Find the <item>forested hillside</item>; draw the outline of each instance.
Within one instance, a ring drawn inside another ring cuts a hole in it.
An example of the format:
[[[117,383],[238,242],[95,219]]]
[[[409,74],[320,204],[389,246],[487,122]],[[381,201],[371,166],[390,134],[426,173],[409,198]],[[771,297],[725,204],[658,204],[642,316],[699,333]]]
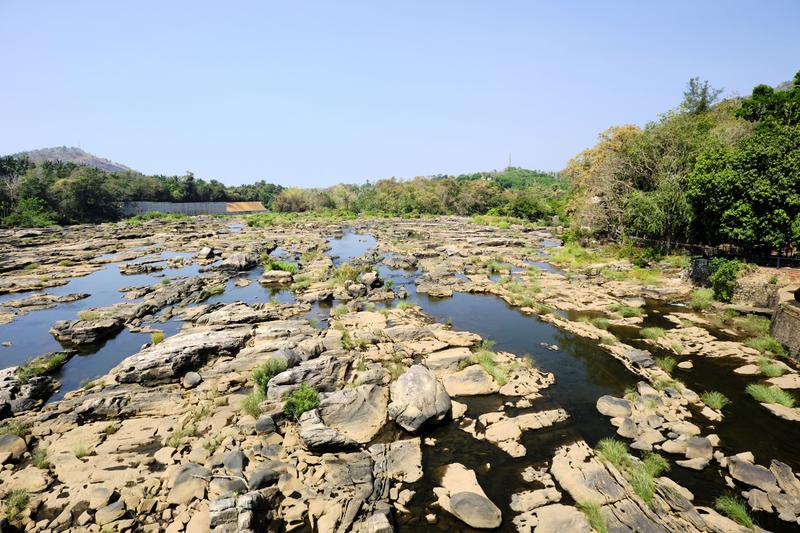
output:
[[[781,251],[800,245],[800,79],[799,72],[791,83],[778,90],[762,84],[755,87],[750,97],[729,99],[715,104],[718,93],[707,84],[692,79],[687,88],[682,105],[641,128],[631,125],[613,127],[600,134],[598,143],[570,161],[565,172],[573,187],[568,209],[576,232],[618,240],[630,235],[660,240],[667,246],[676,241],[709,244],[728,243],[745,247]]]

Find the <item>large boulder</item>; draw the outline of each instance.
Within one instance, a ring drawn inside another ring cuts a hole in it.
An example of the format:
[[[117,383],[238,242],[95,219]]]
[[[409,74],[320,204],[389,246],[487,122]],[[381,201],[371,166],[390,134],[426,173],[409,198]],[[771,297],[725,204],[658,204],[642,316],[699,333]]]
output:
[[[221,270],[238,271],[243,271],[250,270],[258,264],[258,256],[254,253],[249,253],[237,252],[232,254],[221,263],[219,267]]]
[[[113,372],[118,382],[125,383],[157,384],[177,380],[187,372],[198,368],[211,358],[236,353],[252,334],[252,329],[247,327],[221,330],[203,330],[177,334],[122,361]]]
[[[275,285],[290,284],[293,279],[293,275],[289,272],[281,270],[270,270],[263,273],[258,281],[263,285]]]
[[[422,425],[429,421],[438,422],[445,418],[451,408],[451,400],[444,386],[431,371],[420,365],[413,365],[390,386],[391,402],[388,407],[389,417],[395,420],[398,425],[411,432],[417,431]]]
[[[305,383],[319,392],[332,392],[338,389],[338,385],[343,379],[346,367],[338,358],[331,356],[322,356],[315,359],[306,361],[277,375],[270,380],[268,385],[267,398],[271,400],[279,400],[296,389],[300,384]]]
[[[121,319],[113,318],[105,318],[94,320],[72,320],[74,321],[62,320],[56,321],[50,329],[50,333],[59,341],[77,345],[84,344],[91,344],[115,335],[123,328],[124,324]]]
[[[359,443],[363,444],[371,441],[384,426],[387,416],[388,398],[389,394],[387,388],[375,385],[363,385],[353,388],[346,388],[324,396],[319,407],[320,417],[325,425],[333,428]]]
[[[625,399],[615,397],[608,395],[604,395],[597,400],[596,407],[601,414],[612,417],[629,417],[632,412],[632,407],[631,402]]]
[[[440,506],[473,528],[482,529],[493,529],[499,527],[502,521],[501,511],[487,496],[479,484],[475,473],[457,462],[444,467],[440,482],[441,486],[433,489]]]
[[[754,464],[738,456],[728,457],[728,468],[730,473],[733,478],[744,483],[761,489],[768,493],[780,491],[775,475],[768,469],[762,466]]]
[[[444,386],[448,394],[452,396],[463,396],[482,395],[494,393],[499,391],[500,387],[493,377],[488,374],[480,365],[475,364],[467,367],[462,370],[447,376],[444,380]]]

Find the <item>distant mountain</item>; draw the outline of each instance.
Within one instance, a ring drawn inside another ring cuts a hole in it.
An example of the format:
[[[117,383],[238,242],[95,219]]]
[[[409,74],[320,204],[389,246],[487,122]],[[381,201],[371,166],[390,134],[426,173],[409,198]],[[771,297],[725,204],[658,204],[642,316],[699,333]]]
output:
[[[91,166],[107,172],[114,172],[131,171],[132,169],[124,165],[94,155],[76,147],[70,147],[63,146],[59,147],[45,148],[14,154],[17,156],[28,156],[33,162],[54,161],[71,162],[77,164]]]

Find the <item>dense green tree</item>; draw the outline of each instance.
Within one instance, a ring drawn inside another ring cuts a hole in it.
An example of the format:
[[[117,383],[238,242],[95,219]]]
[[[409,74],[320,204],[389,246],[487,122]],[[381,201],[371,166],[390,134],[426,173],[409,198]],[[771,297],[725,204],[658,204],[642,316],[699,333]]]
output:
[[[751,97],[743,99],[741,106],[737,113],[740,117],[752,122],[763,121],[774,121],[789,126],[795,126],[800,125],[800,70],[795,75],[791,88],[784,90],[776,90],[766,85],[758,85],[753,89]]]
[[[800,246],[795,229],[800,211],[800,127],[767,122],[758,126],[754,134],[736,146],[707,151],[699,157],[696,167],[689,177],[689,196],[695,211],[695,234],[701,241],[713,243],[730,242],[745,246],[781,250],[791,246]]]
[[[722,89],[715,89],[711,87],[708,81],[701,81],[699,77],[695,77],[690,79],[684,92],[684,98],[681,107],[685,112],[696,115],[703,113],[709,110],[722,93]]]
[[[81,167],[65,178],[60,179],[54,183],[50,191],[60,216],[67,222],[99,222],[117,219],[120,214],[120,206],[111,189],[109,180],[104,172],[90,167]]]

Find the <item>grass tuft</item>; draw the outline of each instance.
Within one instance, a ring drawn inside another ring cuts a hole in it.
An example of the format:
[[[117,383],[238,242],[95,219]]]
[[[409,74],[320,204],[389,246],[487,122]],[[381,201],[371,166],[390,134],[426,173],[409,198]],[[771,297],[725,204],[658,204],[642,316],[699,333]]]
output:
[[[706,310],[713,304],[713,289],[702,288],[704,289],[698,289],[692,292],[690,303],[691,308],[697,311]]]
[[[647,327],[640,329],[639,333],[642,338],[654,340],[665,335],[665,329],[658,327]]]
[[[763,375],[769,378],[779,377],[784,374],[785,370],[783,366],[775,363],[767,357],[759,357],[757,363],[759,368],[759,372]]]
[[[761,403],[773,403],[782,405],[789,408],[794,407],[796,401],[793,395],[775,386],[771,387],[763,384],[751,384],[746,387],[746,392],[756,400]]]
[[[663,357],[657,357],[654,359],[657,366],[669,374],[671,374],[673,370],[677,364],[677,362],[674,358],[669,356]]]
[[[263,363],[255,367],[252,371],[252,377],[258,388],[263,394],[266,394],[268,386],[268,382],[274,377],[287,369],[287,364],[285,360],[273,357],[267,360]]]
[[[785,356],[785,351],[782,345],[777,340],[767,335],[754,338],[747,341],[746,345],[757,350],[763,354],[770,352],[780,356]]]
[[[613,438],[604,438],[599,441],[596,449],[601,459],[616,466],[616,467],[620,469],[628,465],[630,461],[628,454],[628,447],[626,443]]]
[[[30,501],[30,495],[25,489],[16,489],[9,492],[4,499],[4,512],[9,522],[16,522],[27,507]]]
[[[716,410],[722,410],[726,406],[730,404],[731,402],[725,395],[720,392],[716,391],[706,391],[700,395],[702,401],[709,407]]]
[[[714,507],[729,518],[741,525],[750,529],[754,529],[754,523],[751,517],[744,501],[737,497],[731,496],[722,496],[715,499]]]
[[[155,331],[151,333],[151,341],[152,345],[157,345],[164,341],[165,335],[163,331]]]
[[[626,305],[620,304],[613,304],[607,307],[609,310],[620,315],[625,318],[637,317],[641,317],[644,313],[643,309]]]
[[[583,512],[586,518],[593,530],[599,533],[607,533],[608,531],[607,525],[605,520],[601,513],[601,509],[599,504],[595,502],[586,500],[588,501],[581,501],[576,503],[576,507],[582,512]]]

